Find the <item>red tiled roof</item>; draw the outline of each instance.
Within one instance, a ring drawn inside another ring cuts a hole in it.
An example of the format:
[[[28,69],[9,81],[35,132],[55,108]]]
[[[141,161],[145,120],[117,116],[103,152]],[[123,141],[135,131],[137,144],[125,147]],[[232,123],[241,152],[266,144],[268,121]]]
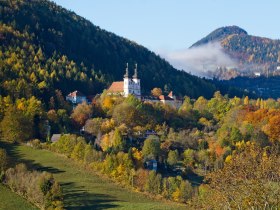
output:
[[[123,92],[124,90],[124,82],[122,81],[118,81],[120,82],[113,82],[111,86],[109,87],[108,91],[111,92]]]
[[[174,99],[169,97],[169,96],[160,95],[159,98],[161,100],[174,100]]]
[[[68,97],[73,97],[82,96],[86,96],[84,94],[79,91],[78,92],[77,90],[73,92],[68,94]]]

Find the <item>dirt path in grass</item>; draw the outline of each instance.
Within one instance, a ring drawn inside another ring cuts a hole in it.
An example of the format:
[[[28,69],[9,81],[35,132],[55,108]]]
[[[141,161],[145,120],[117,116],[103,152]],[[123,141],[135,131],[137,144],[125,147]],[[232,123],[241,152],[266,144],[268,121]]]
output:
[[[114,184],[102,178],[77,167],[70,160],[48,151],[42,150],[37,150],[26,146],[5,144],[0,142],[1,145],[7,149],[8,153],[14,158],[15,162],[24,162],[31,168],[32,168],[53,173],[55,178],[61,183],[65,199],[66,209],[76,210],[80,209],[84,210],[89,209],[101,210],[102,209],[112,209],[147,210],[151,209],[166,210],[186,209],[186,207],[175,203],[155,200],[148,198],[142,194],[130,191]]]

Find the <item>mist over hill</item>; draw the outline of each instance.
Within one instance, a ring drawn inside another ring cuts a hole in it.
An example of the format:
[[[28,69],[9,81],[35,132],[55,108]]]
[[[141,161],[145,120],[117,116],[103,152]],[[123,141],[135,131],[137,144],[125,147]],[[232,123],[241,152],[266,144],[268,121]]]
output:
[[[226,66],[237,67],[237,61],[225,53],[223,48],[218,41],[214,41],[216,42],[211,42],[195,47],[182,49],[170,52],[166,51],[160,53],[162,57],[166,58],[174,67],[178,68],[199,76],[206,76],[207,71],[216,71],[217,67]]]
[[[221,77],[223,80],[223,74],[230,77],[240,76],[244,75],[249,76],[256,72],[263,74],[267,74],[267,70],[271,72],[271,74],[278,75],[277,67],[280,62],[280,40],[276,40],[250,35],[245,30],[240,28],[237,26],[228,26],[226,27],[222,27],[215,30],[205,37],[195,43],[189,48],[184,48],[184,49],[171,52],[162,52],[161,55],[173,64],[177,68],[183,69],[188,72],[191,72],[196,75]],[[208,73],[212,71],[212,75]]]

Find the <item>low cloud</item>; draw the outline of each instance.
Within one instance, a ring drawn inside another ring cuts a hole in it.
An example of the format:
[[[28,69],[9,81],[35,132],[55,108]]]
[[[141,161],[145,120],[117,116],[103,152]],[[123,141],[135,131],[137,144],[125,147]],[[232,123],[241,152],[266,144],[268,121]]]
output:
[[[172,51],[160,50],[159,54],[173,65],[175,68],[185,70],[186,72],[190,72],[195,75],[204,76],[207,71],[215,71],[219,67],[236,67],[237,63],[226,54],[223,50],[222,46],[217,42],[213,43],[209,43],[198,47],[189,48],[178,50]]]

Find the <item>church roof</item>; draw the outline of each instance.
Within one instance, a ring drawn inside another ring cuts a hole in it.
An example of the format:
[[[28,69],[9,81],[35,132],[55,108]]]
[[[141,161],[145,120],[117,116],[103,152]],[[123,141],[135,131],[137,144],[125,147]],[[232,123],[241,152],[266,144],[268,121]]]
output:
[[[69,97],[76,97],[80,96],[81,97],[85,97],[85,95],[79,91],[75,90],[77,91],[72,92],[67,95]]]
[[[108,91],[111,92],[123,92],[124,90],[124,83],[123,81],[119,81],[117,82],[113,82],[109,88]]]

